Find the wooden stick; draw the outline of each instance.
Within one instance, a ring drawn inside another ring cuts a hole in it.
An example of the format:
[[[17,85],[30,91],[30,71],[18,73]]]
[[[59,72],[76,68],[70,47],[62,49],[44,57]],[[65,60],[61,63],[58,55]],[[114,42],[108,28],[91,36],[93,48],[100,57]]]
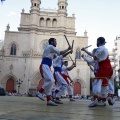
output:
[[[64,36],[67,42],[69,47],[71,47],[71,46],[65,34]]]
[[[75,64],[73,60],[69,54],[69,56],[70,58],[73,63],[74,64]]]
[[[73,51],[74,40],[72,42],[72,49]]]
[[[91,45],[88,46],[83,48],[86,49],[88,49],[86,48],[93,46]]]
[[[75,58],[75,66],[76,64],[76,56]]]

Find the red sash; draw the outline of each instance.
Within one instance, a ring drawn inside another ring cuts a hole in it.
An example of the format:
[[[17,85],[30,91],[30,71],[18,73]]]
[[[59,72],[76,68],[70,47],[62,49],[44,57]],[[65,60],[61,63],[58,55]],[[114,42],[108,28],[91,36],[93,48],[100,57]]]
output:
[[[68,78],[68,76],[64,74],[61,73],[61,76],[64,78],[68,85],[70,84]]]
[[[70,84],[67,78],[68,78],[68,76],[64,74],[60,73],[59,73],[64,79],[68,84],[69,85]],[[57,80],[54,72],[53,76],[54,74],[55,84],[56,85]]]
[[[107,56],[106,60],[99,62],[98,61],[99,68],[97,72],[95,77],[104,77],[111,78],[111,77],[113,73],[113,70],[109,59]],[[102,85],[105,86],[109,85],[108,84],[108,80],[107,80],[103,78],[103,80],[102,78],[103,81]]]
[[[44,78],[43,73],[42,64],[40,64],[39,69],[40,73],[42,77],[43,78]],[[50,71],[51,69],[49,66]],[[53,71],[51,71],[51,72],[52,72]]]

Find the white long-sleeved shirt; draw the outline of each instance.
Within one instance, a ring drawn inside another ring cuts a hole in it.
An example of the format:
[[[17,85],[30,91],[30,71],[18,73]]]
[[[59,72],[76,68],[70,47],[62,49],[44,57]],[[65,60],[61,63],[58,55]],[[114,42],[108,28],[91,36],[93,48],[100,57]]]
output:
[[[98,62],[103,61],[107,58],[109,54],[108,55],[108,50],[106,49],[104,45],[103,46],[99,46],[93,56],[97,57],[98,58]]]
[[[62,67],[62,74],[64,74],[68,76],[69,76],[67,68],[64,64]]]
[[[54,57],[54,53],[55,54],[59,55],[60,53],[60,52],[57,48],[52,45],[47,45],[43,53],[42,58],[45,58],[46,57],[51,59],[52,61]]]
[[[86,61],[87,62],[94,67],[94,74],[96,74],[96,72],[97,72],[99,68],[98,63],[96,60],[92,59],[90,59],[84,56],[83,58],[85,62]]]
[[[63,56],[61,55],[59,56],[58,56],[54,59],[53,60],[53,67],[62,67],[62,62]]]

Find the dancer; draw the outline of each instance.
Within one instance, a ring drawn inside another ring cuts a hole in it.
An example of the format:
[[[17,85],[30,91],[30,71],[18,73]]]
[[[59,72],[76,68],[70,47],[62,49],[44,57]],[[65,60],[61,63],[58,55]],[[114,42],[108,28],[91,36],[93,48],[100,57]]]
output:
[[[48,44],[44,50],[42,57],[42,61],[39,68],[41,74],[44,80],[44,83],[42,87],[39,91],[38,93],[37,91],[37,96],[42,100],[44,101],[45,100],[43,94],[44,90],[46,93],[47,101],[47,105],[57,106],[58,105],[51,100],[51,95],[52,87],[54,83],[54,79],[53,74],[50,68],[52,64],[52,59],[53,61],[54,54],[56,54],[60,55],[65,53],[70,50],[71,50],[71,48],[69,45],[68,49],[61,51],[60,51],[56,48],[57,42],[55,38],[50,38],[48,41],[49,44]]]
[[[81,50],[86,52],[86,53],[94,58],[94,61],[95,59],[98,63],[99,68],[96,74],[95,79],[96,77],[95,81],[99,80],[99,83],[101,81],[98,79],[101,79],[102,82],[101,83],[102,86],[104,86],[103,94],[102,103],[105,104],[107,95],[107,89],[108,83],[108,79],[110,79],[113,74],[113,70],[111,65],[110,62],[109,58],[108,51],[105,47],[104,44],[105,46],[105,42],[106,43],[104,38],[103,37],[99,37],[97,40],[97,47],[98,47],[94,55],[83,48]],[[93,103],[89,105],[89,107],[93,107],[97,106],[98,100],[98,94],[96,93],[94,93],[94,101]]]
[[[56,99],[55,97],[56,100],[53,100],[56,102],[54,103],[63,104],[60,100],[61,94],[62,96],[62,91],[64,91],[67,87],[68,85],[66,81],[61,74],[62,70],[62,64],[63,58],[69,54],[70,53],[72,53],[72,48],[71,50],[62,55],[58,56],[56,56],[53,60],[54,73],[54,77],[56,81],[55,80],[56,86],[55,95]]]
[[[108,81],[108,101],[109,105],[113,105],[115,103],[114,94],[114,80],[115,78],[114,73]],[[82,59],[83,57],[84,61],[86,61],[91,70],[95,73],[94,74],[95,76],[99,68],[98,63],[98,62],[92,59],[90,59],[86,57],[82,54]],[[104,92],[104,86],[101,86],[101,82],[100,81],[98,85],[97,83],[97,87],[93,85],[96,85],[94,83],[94,79],[93,81],[92,84],[93,82],[92,86],[93,90],[95,90],[94,87],[96,88],[98,89],[96,89],[100,96],[99,97],[98,101],[102,100],[102,96],[103,97],[104,97],[104,95],[103,96],[101,95],[105,93]],[[104,106],[107,105],[103,103],[99,104],[101,103],[96,104],[100,106]],[[96,50],[94,48],[93,54]]]
[[[73,86],[73,81],[69,75],[68,71],[70,71],[75,67],[76,67],[75,63],[73,63],[70,67],[66,67],[68,66],[68,61],[64,61],[63,63],[62,70],[62,75],[63,77],[66,81],[68,85],[67,87],[67,91],[69,96],[69,100],[71,101],[75,101],[76,100],[72,97],[73,95],[73,89],[72,84]],[[70,79],[70,83],[69,81]]]
[[[102,83],[101,79],[97,80],[92,80],[92,90],[93,94],[97,94],[99,98],[101,97],[102,88],[101,84],[102,86],[101,82]],[[95,76],[96,76],[96,74],[98,70],[99,66],[98,67],[98,62],[93,59],[90,59],[86,57],[82,54],[81,56],[84,60],[84,62],[85,60],[92,71],[93,71]],[[93,53],[94,55],[97,49],[93,49],[92,55]],[[104,106],[107,104],[102,104],[99,106]],[[98,104],[99,103],[95,104],[98,105]],[[99,99],[98,100],[99,102]],[[100,99],[100,100],[101,100],[102,99]]]

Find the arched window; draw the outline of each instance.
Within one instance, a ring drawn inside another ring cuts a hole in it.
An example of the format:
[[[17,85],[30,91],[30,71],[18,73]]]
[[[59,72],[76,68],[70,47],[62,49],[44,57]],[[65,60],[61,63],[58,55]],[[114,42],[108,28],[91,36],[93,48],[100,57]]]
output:
[[[46,26],[49,27],[50,25],[50,19],[48,17],[46,21]]]
[[[53,19],[52,24],[53,27],[56,27],[57,25],[57,20],[55,19]]]
[[[36,6],[36,3],[34,3],[34,6]]]
[[[81,53],[79,48],[77,48],[76,53],[76,59],[81,59]]]
[[[16,55],[16,45],[13,43],[11,47],[10,55]]]
[[[40,18],[40,26],[44,26],[44,18]]]

